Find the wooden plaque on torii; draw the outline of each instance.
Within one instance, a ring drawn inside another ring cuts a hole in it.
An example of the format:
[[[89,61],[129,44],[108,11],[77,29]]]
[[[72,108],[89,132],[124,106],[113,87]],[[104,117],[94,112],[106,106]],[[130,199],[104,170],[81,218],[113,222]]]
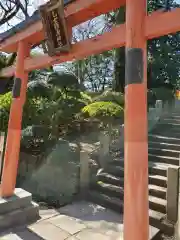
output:
[[[61,53],[62,52],[69,52],[71,47],[70,36],[69,38],[66,21],[64,13],[64,2],[63,0],[59,0],[57,1],[51,1],[44,5],[40,6],[39,10],[41,17],[45,34],[45,47],[44,49],[46,53],[51,56],[57,55]]]

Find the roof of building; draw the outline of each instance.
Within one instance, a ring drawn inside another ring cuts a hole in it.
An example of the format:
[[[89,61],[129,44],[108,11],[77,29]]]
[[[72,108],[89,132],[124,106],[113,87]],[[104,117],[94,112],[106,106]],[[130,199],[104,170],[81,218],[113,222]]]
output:
[[[32,16],[16,25],[12,28],[7,31],[6,31],[2,33],[0,33],[0,43],[1,43],[7,39],[8,38],[9,38],[19,32],[25,29],[30,25],[31,25],[39,20],[40,20],[40,15],[38,10],[36,10],[33,14]],[[75,0],[64,0],[64,5],[66,5]]]

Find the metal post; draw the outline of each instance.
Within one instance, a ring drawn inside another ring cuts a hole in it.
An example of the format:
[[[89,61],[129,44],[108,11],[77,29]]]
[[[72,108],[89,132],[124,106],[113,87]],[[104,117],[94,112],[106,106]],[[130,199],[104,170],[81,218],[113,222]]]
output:
[[[127,0],[126,3],[126,76],[125,99],[125,186],[124,209],[124,240],[149,240],[149,220],[148,187],[148,147],[147,104],[147,56],[146,47],[145,30],[146,0]]]
[[[17,173],[19,157],[20,146],[21,134],[21,126],[23,107],[26,97],[26,93],[28,78],[28,72],[25,72],[24,65],[25,59],[29,56],[30,48],[25,42],[19,42],[15,78],[12,95],[13,95],[9,119],[8,132],[6,146],[5,150],[4,163],[2,175],[1,192],[0,191],[1,196],[6,197],[12,196],[15,188],[16,182]]]

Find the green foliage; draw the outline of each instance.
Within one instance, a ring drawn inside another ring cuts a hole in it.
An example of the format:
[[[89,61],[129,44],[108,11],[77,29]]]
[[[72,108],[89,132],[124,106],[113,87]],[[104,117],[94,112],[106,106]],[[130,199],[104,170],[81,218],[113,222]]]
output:
[[[180,43],[180,33],[178,32],[174,34],[170,34],[154,39],[148,41],[148,53],[149,57],[148,62],[148,88],[156,88],[168,85],[173,89],[176,87],[177,82],[179,78],[179,71],[180,57],[179,53]],[[166,1],[158,0],[149,0],[148,3],[148,12],[150,13],[153,11],[155,11],[164,6]],[[178,6],[177,5],[176,1],[172,0],[169,1],[169,2],[171,9],[172,9]]]
[[[53,73],[49,75],[47,82],[52,85],[65,90],[70,89],[79,89],[79,83],[77,78],[73,73],[67,72],[53,72]]]
[[[13,79],[15,78],[11,77],[2,77],[1,74],[1,70],[4,68],[11,66],[15,62],[16,56],[18,54],[14,53],[13,54],[6,56],[8,55],[6,55],[2,53],[0,53],[0,83],[1,81],[0,88],[0,94],[4,94],[10,91],[11,91],[13,83]]]
[[[152,91],[155,95],[157,100],[162,100],[163,102],[171,99],[174,97],[174,93],[173,90],[163,87],[159,87],[161,88],[153,88]]]
[[[122,117],[123,113],[123,108],[119,105],[115,103],[111,102],[105,102],[101,101],[103,102],[95,102],[90,104],[86,106],[82,109],[82,112],[85,117],[105,119],[107,119],[115,117]]]
[[[26,128],[29,125],[42,123],[43,119],[41,122],[41,112],[39,112],[40,101],[36,100],[38,99],[27,98],[24,108],[23,115],[22,128]],[[6,131],[7,129],[9,117],[10,109],[12,100],[12,96],[11,92],[9,92],[5,94],[0,96],[0,131]]]
[[[50,97],[51,93],[52,95],[52,90],[50,86],[44,81],[39,81],[35,80],[37,81],[32,81],[28,83],[28,97],[42,97],[46,98]]]
[[[75,119],[77,114],[81,111],[82,108],[91,102],[91,98],[86,94],[82,92],[75,90],[71,90],[69,89],[66,93],[56,87],[53,87],[52,90],[54,93],[48,98],[39,97],[29,98],[26,104],[24,112],[24,119],[23,123],[27,123],[23,126],[37,125],[48,126],[52,131],[53,136],[57,136],[62,129],[66,131],[67,126],[72,124]]]
[[[81,99],[83,99],[83,101],[87,104],[91,103],[92,101],[92,99],[90,95],[85,92],[81,92],[80,95],[81,93]]]
[[[22,130],[21,146],[21,150],[22,149],[26,151],[30,151],[32,155],[33,154],[39,154],[46,150],[46,144],[49,138],[50,134],[50,130],[47,126],[37,125],[31,125],[33,126],[29,126]]]
[[[11,92],[5,94],[0,96],[0,131],[6,131],[8,125],[9,115],[10,109],[12,98]]]
[[[43,123],[41,115],[42,113],[40,111],[41,106],[41,102],[43,98],[34,98],[28,97],[25,104],[23,112],[23,115],[22,128],[27,128],[25,127],[30,126],[34,124],[36,125],[41,124]]]
[[[4,109],[9,110],[10,108],[11,103],[12,99],[12,95],[11,92],[9,92],[5,94],[0,96],[0,109]]]
[[[83,107],[90,103],[90,99],[91,100],[87,94],[77,91],[70,91],[66,93],[68,94],[62,94],[60,98],[54,102],[54,100],[51,104],[51,108],[50,106],[49,110],[51,113],[53,125],[56,124],[65,124],[73,121],[77,113],[78,114],[80,112]]]
[[[124,95],[122,93],[116,92],[115,92],[109,90],[102,93],[102,94],[92,100],[94,100],[96,102],[102,101],[103,102],[112,102],[117,104],[121,106],[124,106]]]
[[[169,85],[173,90],[177,86],[179,79],[180,53],[179,55],[180,43],[180,31],[174,34],[170,34],[154,39],[148,40],[148,89],[166,86]],[[122,46],[120,49],[115,49],[114,59],[114,63],[115,69],[113,87],[116,91],[124,92],[125,82],[125,50]],[[148,0],[148,13],[155,11],[165,6],[165,0]],[[125,8],[120,8],[117,12],[117,14],[113,14],[111,19],[114,24],[122,24],[125,19],[125,15],[123,9]],[[171,10],[179,5],[174,0],[170,0],[169,2]]]

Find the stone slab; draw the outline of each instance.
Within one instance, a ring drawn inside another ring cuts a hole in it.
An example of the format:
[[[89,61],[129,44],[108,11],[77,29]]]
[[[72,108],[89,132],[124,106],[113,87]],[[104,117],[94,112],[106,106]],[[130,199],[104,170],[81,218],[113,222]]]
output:
[[[63,207],[58,210],[60,214],[65,215],[76,218],[83,220],[86,216],[92,216],[96,215],[101,212],[105,212],[109,213],[107,209],[103,207],[93,203],[84,201],[81,201],[77,202],[72,203],[74,204],[67,205]],[[118,213],[117,215],[114,212],[110,211],[111,214],[114,214],[119,218],[120,215]]]
[[[123,216],[95,204],[83,201],[66,206],[57,210],[51,210],[53,209],[46,210],[46,215],[50,218],[43,218],[35,223],[26,227],[22,227],[21,229],[15,229],[9,233],[3,236],[2,240],[67,240],[91,240],[95,239],[102,240],[123,240]],[[157,228],[150,227],[150,239],[156,235],[159,231]],[[14,238],[11,237],[14,236]]]
[[[31,193],[28,192],[20,188],[16,188],[12,197],[4,198],[0,197],[0,214],[4,214],[15,210],[20,208],[24,208],[31,204],[31,200],[32,202],[32,197]]]
[[[59,212],[55,209],[40,209],[39,212],[39,214],[41,218],[38,220],[41,221],[54,217],[59,215]]]
[[[63,215],[59,215],[59,216],[49,219],[48,221],[54,225],[62,229],[72,235],[76,234],[77,233],[86,228],[86,225],[81,220],[67,216]]]
[[[70,235],[70,234],[58,227],[48,222],[39,222],[39,223],[29,226],[29,229],[34,233],[40,237],[44,240],[64,240],[71,236]]]

